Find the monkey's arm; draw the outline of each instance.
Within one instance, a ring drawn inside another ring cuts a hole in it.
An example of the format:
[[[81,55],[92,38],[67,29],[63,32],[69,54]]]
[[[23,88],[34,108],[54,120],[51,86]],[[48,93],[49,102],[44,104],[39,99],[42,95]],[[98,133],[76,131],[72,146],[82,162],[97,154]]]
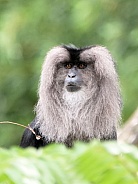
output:
[[[23,134],[22,139],[20,145],[20,146],[24,148],[29,147],[29,146],[38,148],[42,146],[46,145],[46,144],[43,139],[37,140],[34,134],[27,128],[26,128]],[[31,128],[35,131],[36,135],[40,135],[39,130],[39,128],[35,128],[36,122],[36,120],[34,120],[30,125]]]

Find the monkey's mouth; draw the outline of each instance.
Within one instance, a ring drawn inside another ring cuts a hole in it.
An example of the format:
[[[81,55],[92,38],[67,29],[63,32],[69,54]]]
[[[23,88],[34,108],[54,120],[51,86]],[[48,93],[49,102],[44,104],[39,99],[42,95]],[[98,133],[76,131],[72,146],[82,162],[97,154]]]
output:
[[[75,92],[81,89],[81,87],[74,83],[68,83],[66,86],[67,91],[70,92]]]

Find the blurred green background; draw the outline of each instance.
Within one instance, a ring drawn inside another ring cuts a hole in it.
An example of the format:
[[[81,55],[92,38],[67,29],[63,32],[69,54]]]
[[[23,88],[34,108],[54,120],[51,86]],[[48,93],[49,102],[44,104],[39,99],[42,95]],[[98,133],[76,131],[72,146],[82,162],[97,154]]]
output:
[[[20,123],[26,125],[31,122],[34,117],[33,108],[37,101],[37,90],[41,68],[46,52],[54,46],[62,44],[67,44],[72,43],[78,46],[83,46],[97,44],[106,46],[111,52],[114,58],[117,62],[117,69],[120,77],[120,81],[124,105],[123,112],[123,122],[126,121],[137,107],[138,103],[138,21],[138,0],[65,0],[34,0],[13,0],[0,0],[0,121],[4,121],[6,120]],[[14,145],[18,145],[19,143],[24,129],[13,125],[2,124],[0,127],[0,146],[7,147]]]

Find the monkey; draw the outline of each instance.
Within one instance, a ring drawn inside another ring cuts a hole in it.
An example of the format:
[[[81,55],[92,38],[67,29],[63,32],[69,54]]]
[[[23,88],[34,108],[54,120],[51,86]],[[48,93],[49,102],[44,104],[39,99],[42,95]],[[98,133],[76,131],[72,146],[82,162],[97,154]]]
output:
[[[34,130],[36,134],[41,136],[41,140],[37,140],[34,134],[26,128],[23,134],[20,146],[24,148],[30,146],[37,148],[45,146],[54,143],[59,143],[63,144],[67,147],[73,147],[75,141],[89,142],[94,139],[97,139],[102,141],[107,140],[117,140],[117,130],[121,117],[121,99],[119,82],[119,78],[116,69],[115,62],[107,48],[97,45],[88,46],[79,48],[73,45],[61,45],[53,48],[48,52],[43,63],[38,92],[38,101],[35,110],[36,116],[34,120],[29,126]]]

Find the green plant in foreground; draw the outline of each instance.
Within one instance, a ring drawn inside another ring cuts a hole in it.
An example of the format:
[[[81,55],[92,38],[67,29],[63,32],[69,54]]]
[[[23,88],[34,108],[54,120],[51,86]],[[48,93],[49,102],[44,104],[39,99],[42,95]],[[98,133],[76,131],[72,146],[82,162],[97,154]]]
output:
[[[95,141],[91,143],[87,144],[77,143],[73,149],[68,149],[61,145],[52,145],[42,149],[37,150],[33,148],[23,149],[16,147],[9,149],[0,148],[0,183],[3,184],[42,184],[66,184],[70,183],[75,184],[124,184],[138,184],[138,150],[135,146],[125,144],[121,144],[114,142],[108,142],[102,143]]]

